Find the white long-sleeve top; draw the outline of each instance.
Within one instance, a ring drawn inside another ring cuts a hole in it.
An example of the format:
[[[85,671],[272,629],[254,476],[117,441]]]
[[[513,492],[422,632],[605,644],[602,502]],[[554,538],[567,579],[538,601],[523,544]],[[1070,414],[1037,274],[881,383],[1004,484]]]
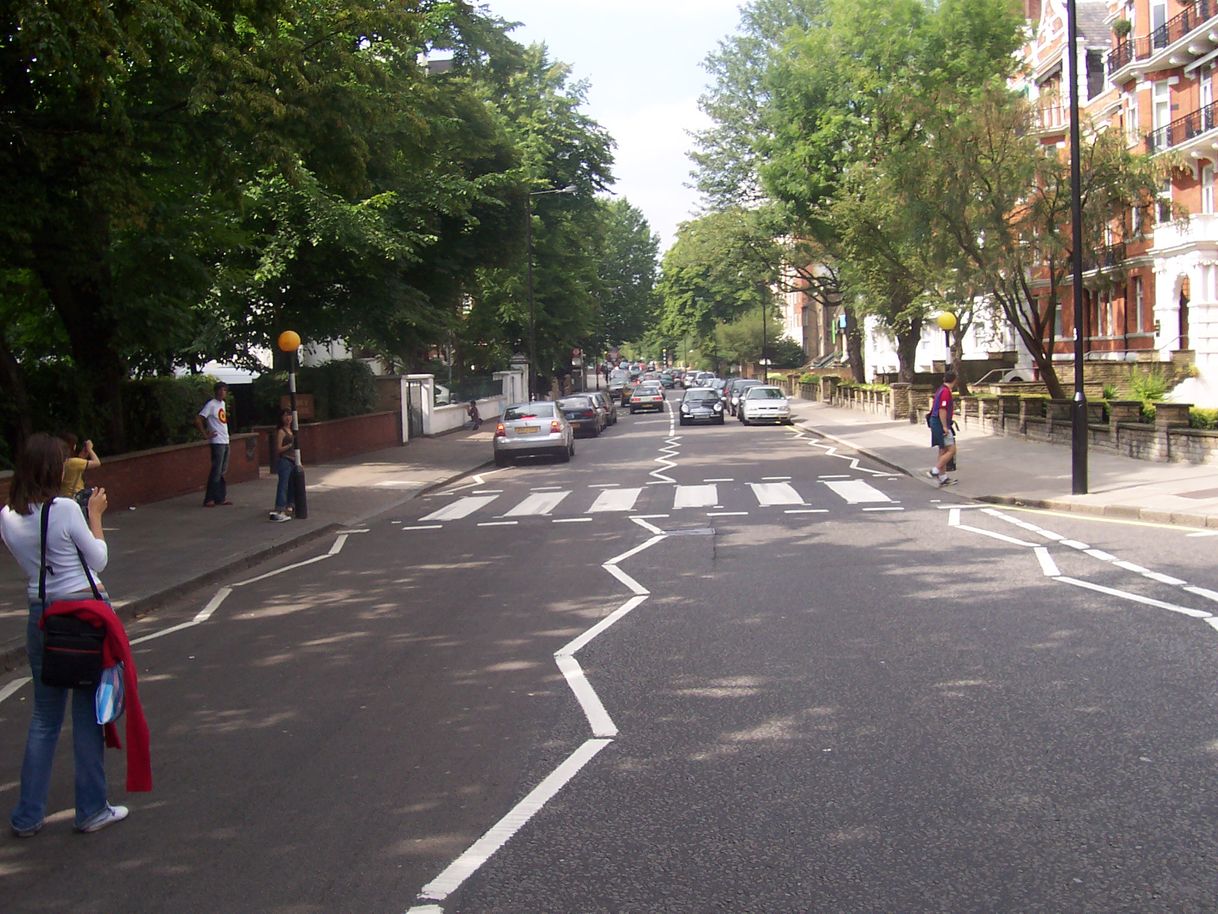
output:
[[[88,528],[81,509],[73,499],[57,497],[52,503],[49,518],[47,541],[47,559],[46,594],[47,603],[90,590],[77,549],[88,564],[100,591],[105,591],[96,573],[104,570],[108,562],[108,548],[104,540],[97,539]],[[5,506],[0,512],[0,536],[27,576],[27,594],[31,601],[38,598],[39,581],[41,505],[32,505],[29,514],[22,515]]]

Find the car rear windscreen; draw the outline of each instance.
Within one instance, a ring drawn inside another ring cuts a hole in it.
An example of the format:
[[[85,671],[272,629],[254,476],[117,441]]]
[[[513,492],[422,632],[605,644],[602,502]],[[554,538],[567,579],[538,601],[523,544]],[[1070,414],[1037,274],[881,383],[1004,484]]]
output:
[[[536,403],[511,407],[506,410],[503,417],[505,421],[517,420],[531,418],[554,418],[554,404],[546,402],[547,403]]]

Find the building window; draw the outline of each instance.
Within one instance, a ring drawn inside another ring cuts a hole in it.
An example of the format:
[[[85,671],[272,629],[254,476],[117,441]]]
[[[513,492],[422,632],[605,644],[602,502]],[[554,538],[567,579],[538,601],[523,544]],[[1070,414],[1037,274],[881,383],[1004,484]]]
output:
[[[1136,205],[1131,208],[1130,214],[1131,234],[1134,238],[1141,236],[1144,231],[1144,211],[1141,205]]]
[[[1106,290],[1101,297],[1101,320],[1100,325],[1098,328],[1098,336],[1113,336],[1115,323],[1114,320],[1114,305],[1111,292]]]
[[[1170,179],[1167,179],[1162,182],[1157,200],[1156,211],[1156,224],[1164,224],[1172,221],[1172,187]]]
[[[1130,96],[1128,103],[1126,124],[1128,143],[1131,145],[1137,144],[1140,140],[1139,109],[1136,94]]]
[[[1135,332],[1140,333],[1144,332],[1145,326],[1143,311],[1144,307],[1144,296],[1143,279],[1140,275],[1132,278],[1132,286],[1133,290],[1132,301],[1135,314]]]
[[[1214,212],[1214,165],[1203,166],[1201,174],[1201,212],[1208,214]]]
[[[1061,339],[1064,335],[1062,303],[1059,301],[1055,310],[1053,324],[1054,339]]]

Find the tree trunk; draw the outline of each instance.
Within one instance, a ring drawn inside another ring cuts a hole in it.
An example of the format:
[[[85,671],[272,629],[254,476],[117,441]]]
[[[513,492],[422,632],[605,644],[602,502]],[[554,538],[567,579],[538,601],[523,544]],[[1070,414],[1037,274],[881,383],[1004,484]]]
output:
[[[862,330],[852,307],[844,306],[844,311],[846,319],[845,335],[846,339],[846,348],[852,379],[859,383],[866,383],[866,375],[864,357],[864,348],[862,336]]]
[[[73,358],[86,383],[91,398],[103,423],[105,447],[113,453],[122,452],[126,447],[122,402],[122,384],[127,375],[126,367],[117,349],[117,323],[110,317],[109,276],[100,252],[92,263],[91,275],[81,275],[82,266],[77,262],[70,267],[56,263],[46,245],[38,258],[37,272],[68,336]]]
[[[923,322],[919,317],[911,320],[905,329],[896,333],[898,364],[898,382],[912,384],[914,380],[916,357],[916,351],[921,338]]]

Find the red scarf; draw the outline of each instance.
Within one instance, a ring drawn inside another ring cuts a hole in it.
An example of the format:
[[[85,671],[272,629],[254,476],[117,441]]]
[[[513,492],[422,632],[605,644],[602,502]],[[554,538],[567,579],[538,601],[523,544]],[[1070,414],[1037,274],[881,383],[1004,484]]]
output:
[[[103,665],[109,667],[120,661],[124,663],[124,683],[126,707],[127,769],[127,791],[132,792],[147,792],[152,790],[152,777],[150,755],[150,734],[139,697],[136,669],[125,629],[111,607],[103,601],[85,600],[81,601],[58,601],[46,607],[44,616],[72,615],[104,630]],[[122,748],[117,723],[113,721],[104,725],[105,745],[111,748]]]

